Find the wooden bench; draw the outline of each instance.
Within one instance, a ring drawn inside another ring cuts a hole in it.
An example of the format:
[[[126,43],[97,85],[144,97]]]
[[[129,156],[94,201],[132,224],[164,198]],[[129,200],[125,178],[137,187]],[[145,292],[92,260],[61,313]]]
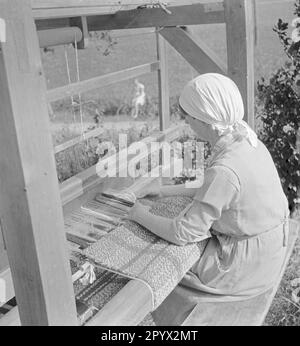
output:
[[[282,278],[291,255],[300,230],[300,221],[290,220],[290,227],[288,245],[286,257],[279,276],[275,286],[263,294],[251,299],[245,301],[235,302],[204,303],[199,305],[199,309],[203,310],[203,314],[199,316],[199,310],[196,317],[195,313],[191,313],[183,325],[186,326],[204,326],[202,325],[211,326],[257,326],[262,325],[269,310],[274,297],[280,284]]]

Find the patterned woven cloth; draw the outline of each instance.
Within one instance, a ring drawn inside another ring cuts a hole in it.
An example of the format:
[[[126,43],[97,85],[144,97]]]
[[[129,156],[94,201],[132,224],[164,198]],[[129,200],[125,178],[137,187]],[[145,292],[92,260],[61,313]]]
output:
[[[80,324],[82,324],[86,322],[109,302],[129,281],[130,279],[102,269],[98,267],[95,270],[96,280],[91,284],[83,284],[80,280],[76,280],[73,284],[74,291],[76,299],[81,302],[92,308],[88,316],[78,315]],[[71,251],[70,256],[70,262],[72,274],[73,274],[82,268],[80,266],[86,262],[86,257],[80,253],[75,251]]]
[[[84,250],[84,254],[96,265],[129,278],[140,280],[149,288],[152,294],[153,302],[153,310],[155,310],[176,286],[181,280],[185,274],[200,257],[206,245],[206,240],[196,244],[189,244],[185,246],[179,246],[171,244],[153,234],[143,227],[132,221],[126,221],[123,225],[119,226],[101,239]],[[178,215],[188,204],[192,202],[192,198],[177,196],[163,198],[157,201],[144,201],[144,203],[151,204],[150,212],[156,215],[173,218]]]

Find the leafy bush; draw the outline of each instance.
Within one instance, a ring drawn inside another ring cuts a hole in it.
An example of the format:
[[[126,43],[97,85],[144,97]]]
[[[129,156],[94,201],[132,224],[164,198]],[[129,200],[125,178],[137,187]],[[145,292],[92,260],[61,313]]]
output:
[[[297,135],[299,134],[300,112],[300,10],[300,0],[295,1],[295,13],[296,17],[291,24],[294,28],[290,37],[288,32],[289,24],[279,19],[277,24],[273,29],[277,34],[285,52],[289,60],[272,75],[268,82],[262,78],[258,83],[258,97],[261,107],[259,114],[262,122],[259,136],[268,148],[273,158],[279,173],[285,193],[288,199],[290,210],[294,211],[300,202],[298,193],[300,178],[300,157],[299,148],[297,148]]]

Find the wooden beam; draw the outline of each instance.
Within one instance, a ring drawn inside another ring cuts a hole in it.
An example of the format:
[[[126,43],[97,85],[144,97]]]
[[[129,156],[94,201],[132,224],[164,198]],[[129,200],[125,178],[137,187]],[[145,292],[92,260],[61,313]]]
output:
[[[134,1],[122,0],[122,6],[119,0],[107,0],[103,1],[95,0],[84,0],[86,1],[78,0],[31,0],[31,4],[34,18],[47,18],[70,17],[95,14],[105,14],[114,13],[122,8],[130,9],[128,8],[136,8],[136,3],[140,0]]]
[[[140,281],[135,280],[131,280],[128,284],[109,301],[90,321],[86,323],[86,326],[134,326],[141,322],[152,309],[152,295],[148,287]]]
[[[254,106],[255,102],[254,92],[255,88],[254,73],[254,44],[255,30],[254,25],[255,21],[254,16],[254,0],[224,0],[226,22],[227,44],[228,66],[228,76],[234,80],[238,86],[243,98],[245,110],[245,119],[252,128],[254,128]]]
[[[102,7],[95,6],[93,7],[70,7],[55,9],[56,8],[34,9],[32,12],[35,19],[41,20],[46,19],[69,18],[77,16],[78,17],[82,16],[99,15],[105,15],[109,14],[114,13],[114,9],[110,6]]]
[[[72,26],[74,27],[57,28],[53,29],[48,29],[37,31],[39,41],[39,45],[41,49],[42,48],[61,45],[66,45],[71,43],[75,43],[74,42],[76,38],[77,43],[81,48],[82,46],[82,40],[84,39],[83,34],[80,28],[76,26]]]
[[[139,20],[154,21],[158,21],[158,24],[151,25],[147,24],[147,26],[164,26],[164,21],[169,21],[171,16],[173,17],[172,25],[177,25],[174,20],[181,20],[178,25],[216,23],[224,22],[224,10],[222,2],[213,2],[199,4],[199,0],[168,0],[168,9],[173,13],[170,15],[159,8],[151,9],[137,8],[146,4],[144,0],[136,0],[132,1],[122,0],[121,5],[119,1],[106,1],[88,0],[83,2],[79,0],[55,0],[51,1],[37,0],[32,0],[32,5],[33,15],[35,19],[42,19],[85,16],[95,16],[106,15],[105,22],[109,22],[108,17],[113,17],[109,19],[117,20],[115,24],[109,23],[115,26],[120,26],[119,21],[123,21],[128,24],[133,18],[138,17],[134,23],[130,23],[130,25],[138,25],[137,28],[144,24]],[[198,16],[191,11],[182,13],[180,8],[194,6],[194,9],[198,7],[199,9],[197,12]],[[186,23],[182,23],[182,20],[189,21]],[[100,30],[112,30],[110,29],[99,29]],[[180,12],[183,18],[180,19]],[[98,21],[102,21],[99,17]],[[160,18],[154,19],[158,16]]]
[[[216,73],[227,74],[227,70],[226,65],[204,42],[199,40],[186,30],[181,28],[175,27],[173,28],[165,28],[160,30],[160,34],[169,42],[196,71],[200,73],[214,72]]]
[[[92,138],[96,137],[100,135],[104,132],[104,128],[100,127],[85,133],[82,137],[81,135],[74,138],[56,146],[55,145],[54,152],[56,154],[69,148],[73,146],[89,139]]]
[[[43,9],[51,8],[56,9],[70,7],[89,7],[93,6],[104,7],[110,6],[110,7],[119,9],[128,6],[136,6],[143,5],[148,2],[144,0],[121,0],[123,1],[117,0],[31,0],[31,5],[32,9],[40,9],[45,8]],[[173,6],[177,5],[178,6],[184,4],[192,4],[199,3],[199,0],[167,0],[166,3]]]
[[[77,49],[84,49],[88,47],[89,39],[89,33],[87,25],[87,17],[85,16],[80,16],[82,17],[71,18],[70,21],[70,25],[73,26],[77,26],[80,30],[82,33],[82,39],[78,42],[77,43]]]
[[[70,18],[59,18],[57,19],[51,19],[39,20],[35,20],[36,29],[39,30],[53,29],[58,28],[62,28],[69,27],[71,26],[70,22]]]
[[[88,31],[95,31],[140,28],[147,27],[187,25],[200,24],[225,23],[224,10],[223,2],[201,4],[197,1],[190,1],[182,2],[178,1],[169,8],[172,13],[171,15],[158,8],[152,9],[136,9],[137,5],[124,5],[116,7],[112,6],[84,7],[85,6],[71,7],[67,5],[65,7],[48,7],[34,8],[33,13],[38,31],[39,30],[66,27],[71,26],[72,18],[86,17],[86,23]],[[49,6],[55,5],[55,1],[48,1]],[[122,9],[116,13],[114,12],[120,8]]]
[[[23,325],[77,325],[75,301],[71,278],[71,272],[67,256],[67,245],[64,231],[63,218],[52,148],[46,98],[45,100],[46,87],[42,69],[38,41],[29,0],[1,0],[0,5],[1,16],[6,21],[7,29],[6,43],[2,43],[0,58],[0,102],[1,106],[0,129],[0,174],[1,178],[0,191],[0,206],[3,230],[8,257],[21,319]]]
[[[169,14],[158,8],[148,9],[138,9],[126,11],[120,11],[113,15],[92,16],[88,17],[88,25],[89,31],[113,30],[125,28],[128,29],[132,28],[153,27],[162,27],[182,25],[192,25],[218,23],[225,23],[223,3],[219,3],[207,4],[199,4],[171,7],[167,8],[173,13]]]
[[[170,115],[169,92],[169,88],[168,67],[167,46],[164,38],[160,36],[158,32],[156,34],[157,52],[157,56],[160,63],[160,67],[158,71],[158,78],[159,100],[159,112],[160,126],[160,130],[163,131],[169,127],[170,123]]]
[[[72,95],[84,92],[106,86],[118,82],[138,77],[138,76],[153,72],[158,70],[159,66],[159,62],[155,62],[146,64],[134,67],[100,76],[90,79],[70,84],[57,88],[48,90],[47,95],[48,102],[52,102],[61,99],[65,97],[69,97]]]

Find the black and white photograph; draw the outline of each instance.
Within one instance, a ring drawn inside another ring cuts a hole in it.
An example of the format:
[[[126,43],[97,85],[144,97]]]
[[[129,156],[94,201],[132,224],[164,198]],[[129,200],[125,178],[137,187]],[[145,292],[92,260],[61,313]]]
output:
[[[202,339],[201,328],[211,326],[300,326],[300,0],[0,0],[0,327],[27,326],[95,326],[70,335],[74,339],[80,334],[84,343],[145,342],[198,342]]]

